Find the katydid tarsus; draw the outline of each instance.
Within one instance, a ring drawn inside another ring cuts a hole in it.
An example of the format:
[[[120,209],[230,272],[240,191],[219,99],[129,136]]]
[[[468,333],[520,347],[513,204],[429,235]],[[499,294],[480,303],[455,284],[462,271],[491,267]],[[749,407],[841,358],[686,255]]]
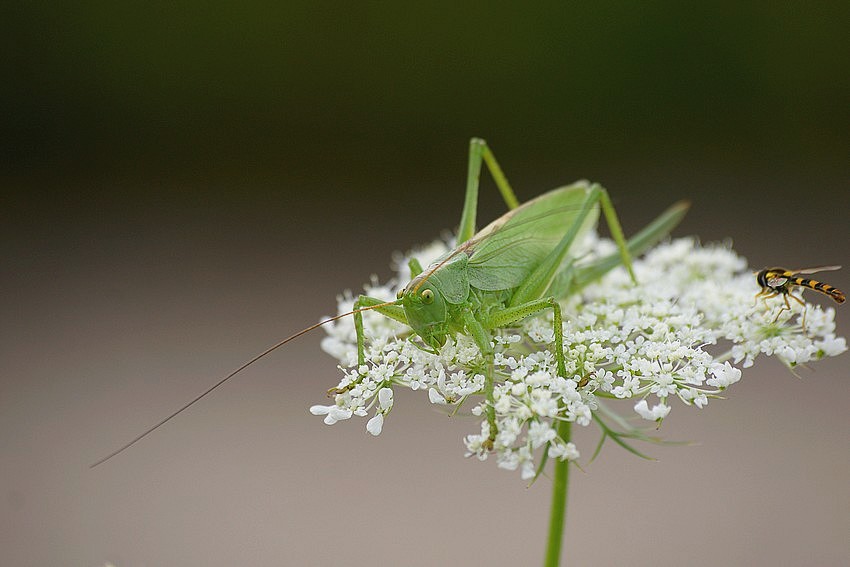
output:
[[[563,347],[562,313],[560,301],[622,263],[634,280],[630,257],[640,254],[666,236],[685,214],[689,204],[682,202],[675,204],[627,241],[606,190],[599,185],[580,182],[545,193],[521,205],[492,152],[483,140],[474,137],[471,141],[465,199],[454,249],[424,269],[415,258],[410,261],[412,279],[399,292],[396,300],[389,302],[364,295],[359,296],[352,311],[323,321],[286,338],[255,357],[128,443],[91,466],[96,466],[125,450],[207,395],[250,365],[292,340],[328,322],[352,315],[356,332],[358,364],[365,365],[363,311],[372,310],[407,325],[426,351],[437,351],[451,335],[464,334],[472,338],[482,354],[485,378],[486,417],[490,427],[490,446],[497,433],[493,395],[494,387],[492,338],[494,330],[510,326],[529,316],[551,309],[553,314],[554,350],[558,375],[567,378]],[[616,253],[583,263],[570,254],[573,244],[596,225],[601,210],[618,249]],[[482,165],[488,169],[509,211],[479,231],[476,226],[479,181]],[[330,389],[329,395],[340,393],[354,386],[356,382],[345,387]]]

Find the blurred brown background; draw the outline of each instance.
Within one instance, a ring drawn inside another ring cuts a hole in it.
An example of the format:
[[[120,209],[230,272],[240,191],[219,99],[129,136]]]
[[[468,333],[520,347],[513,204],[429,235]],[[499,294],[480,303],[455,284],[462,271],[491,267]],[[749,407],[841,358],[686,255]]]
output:
[[[118,458],[92,471],[87,465],[131,438],[268,345],[334,311],[336,293],[388,272],[391,253],[431,239],[459,221],[469,137],[487,138],[522,199],[580,177],[601,181],[611,190],[627,231],[637,230],[664,206],[683,197],[695,203],[678,235],[698,234],[705,242],[730,238],[755,267],[849,263],[846,194],[850,172],[850,10],[847,3],[713,3],[709,6],[663,2],[513,9],[482,3],[343,7],[335,3],[130,5],[91,2],[73,8],[27,4],[2,8],[0,278],[0,547],[3,565],[47,566],[410,565],[537,564],[541,560],[548,514],[549,480],[527,489],[516,474],[463,458],[462,436],[477,429],[476,422],[436,414],[424,395],[401,395],[381,437],[368,436],[363,419],[328,427],[306,411],[339,379],[333,360],[320,352],[318,331],[263,361]],[[574,472],[565,546],[570,565],[850,565],[850,434],[847,354],[791,376],[777,361],[763,359],[721,400],[700,411],[676,404],[661,433],[700,445],[648,449],[661,462],[643,462],[610,445],[585,473]],[[482,194],[482,222],[502,212],[489,179]],[[586,457],[591,454],[596,432],[586,431],[577,439]],[[847,268],[826,281],[850,289]],[[839,330],[848,335],[850,310],[842,308]]]

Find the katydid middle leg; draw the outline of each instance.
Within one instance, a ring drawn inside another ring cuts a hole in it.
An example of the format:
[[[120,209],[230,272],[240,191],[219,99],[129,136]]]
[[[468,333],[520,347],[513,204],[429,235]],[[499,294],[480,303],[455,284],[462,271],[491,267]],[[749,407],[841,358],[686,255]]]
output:
[[[484,393],[486,402],[485,413],[489,427],[488,445],[490,449],[495,441],[498,430],[496,422],[494,392],[495,388],[494,379],[494,355],[493,348],[490,342],[491,336],[489,329],[500,328],[504,327],[549,308],[553,310],[553,327],[555,343],[555,355],[558,375],[563,378],[567,378],[566,366],[564,358],[562,314],[560,304],[552,296],[531,301],[524,304],[505,308],[491,313],[485,321],[479,321],[469,309],[462,314],[467,330],[472,336],[481,352],[486,364]]]
[[[485,382],[484,386],[485,402],[485,413],[489,428],[489,432],[486,449],[492,450],[498,429],[495,414],[494,387],[494,351],[490,341],[491,335],[482,323],[478,320],[470,309],[462,311],[462,317],[467,331],[472,337],[480,351],[485,363]]]
[[[489,343],[489,333],[476,333],[475,325],[487,329],[502,328],[551,307],[553,311],[553,327],[555,343],[555,353],[558,375],[566,379],[566,364],[564,360],[562,314],[560,305],[549,289],[554,277],[564,266],[564,261],[585,220],[595,206],[599,205],[603,210],[613,237],[617,243],[623,262],[634,279],[628,247],[615,212],[606,191],[598,185],[594,185],[589,191],[575,220],[552,251],[514,292],[507,306],[502,309],[489,314],[486,321],[481,322],[470,315],[467,319],[467,328],[475,339],[484,356],[488,359],[488,374],[485,378],[485,395],[488,408],[487,416],[490,427],[490,443],[494,441],[497,433],[494,404],[494,388],[492,372],[492,348]],[[477,334],[481,334],[482,338],[478,339]]]
[[[384,305],[387,301],[361,294],[355,302],[353,306],[353,313],[357,343],[358,357],[358,366],[365,364],[364,341],[365,340],[362,313],[363,308],[372,308],[379,313],[403,324],[407,325],[408,322],[403,309],[400,305]],[[423,271],[420,261],[412,256],[408,261],[408,265],[412,278],[418,275]]]
[[[486,321],[488,328],[499,328],[504,327],[549,308],[553,309],[553,327],[555,346],[555,353],[558,375],[563,378],[567,378],[565,361],[563,351],[563,322],[561,307],[555,297],[549,296],[492,312]]]

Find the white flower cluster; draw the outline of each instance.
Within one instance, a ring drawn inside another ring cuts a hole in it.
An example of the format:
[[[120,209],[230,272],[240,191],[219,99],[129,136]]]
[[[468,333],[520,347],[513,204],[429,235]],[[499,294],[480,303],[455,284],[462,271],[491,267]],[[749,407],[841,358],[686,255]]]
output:
[[[512,328],[493,330],[495,436],[486,415],[488,402],[483,396],[486,364],[472,338],[461,334],[449,339],[437,354],[426,352],[408,327],[374,311],[363,312],[366,364],[358,367],[355,329],[351,316],[325,326],[328,334],[321,347],[339,361],[343,374],[332,406],[312,406],[311,413],[324,416],[327,424],[374,412],[366,429],[377,436],[393,406],[393,387],[427,391],[430,403],[456,407],[469,402],[473,414],[482,418],[480,432],[466,437],[467,454],[485,459],[494,451],[499,467],[520,471],[523,480],[535,477],[535,455],[545,450],[549,458],[576,460],[580,455],[574,444],[556,435],[560,419],[586,427],[596,419],[604,428],[602,399],[634,399],[633,410],[642,418],[659,423],[669,414],[674,397],[697,409],[741,378],[741,368],[748,368],[759,354],[777,357],[789,367],[846,351],[846,340],[835,335],[834,309],[792,302],[789,310],[781,297],[755,301],[758,285],[745,260],[723,245],[702,246],[693,239],[680,239],[658,246],[633,264],[639,285],[634,284],[621,267],[561,302],[567,379],[557,375],[552,310],[530,317]],[[369,296],[390,301],[409,279],[406,260],[398,259],[398,279],[384,286],[374,281],[364,289]],[[450,242],[439,242],[411,254],[425,266],[450,249]],[[592,235],[586,245],[602,255],[613,250],[613,244]],[[351,311],[354,298],[349,293],[339,298],[339,314]]]

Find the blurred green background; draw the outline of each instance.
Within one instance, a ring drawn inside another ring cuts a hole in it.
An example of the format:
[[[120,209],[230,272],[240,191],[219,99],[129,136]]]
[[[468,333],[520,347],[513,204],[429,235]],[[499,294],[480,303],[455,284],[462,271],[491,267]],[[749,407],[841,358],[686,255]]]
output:
[[[657,2],[408,4],[404,3],[15,3],[1,8],[0,317],[0,451],[3,455],[0,547],[15,565],[231,565],[330,564],[345,542],[346,564],[519,564],[539,561],[549,484],[526,490],[513,474],[463,460],[460,437],[476,428],[464,419],[449,424],[412,396],[377,440],[366,438],[359,423],[326,428],[306,411],[339,378],[330,359],[318,353],[319,334],[303,338],[104,468],[85,468],[269,344],[335,310],[334,294],[359,287],[374,272],[386,278],[391,253],[431,239],[459,222],[469,137],[486,137],[522,199],[582,177],[607,185],[629,233],[676,199],[689,198],[695,205],[677,235],[698,234],[705,241],[730,239],[754,266],[848,264],[847,188],[850,177],[850,3]],[[699,413],[677,406],[665,424],[668,436],[702,441],[703,447],[662,450],[664,463],[646,464],[610,449],[573,488],[566,547],[580,565],[681,565],[686,554],[691,565],[850,564],[846,543],[848,516],[847,355],[795,378],[773,361],[765,361],[723,400]],[[479,219],[484,223],[504,210],[486,179]],[[492,538],[508,509],[515,536]],[[696,531],[708,540],[726,542],[694,555]],[[829,274],[828,282],[847,290],[847,270]],[[672,534],[660,556],[656,532]],[[688,493],[673,503],[657,495]]]
[[[476,135],[489,139],[522,192],[529,196],[579,176],[606,183],[633,206],[673,193],[728,210],[729,200],[746,201],[748,216],[767,216],[772,209],[814,209],[846,186],[850,89],[846,3],[624,3],[550,4],[527,9],[489,3],[409,5],[397,4],[286,3],[135,4],[93,3],[65,7],[30,3],[7,7],[3,51],[10,62],[2,102],[7,184],[37,193],[39,207],[83,210],[128,199],[209,200],[212,208],[246,201],[311,207],[317,197],[360,210],[368,203],[396,216],[423,197],[413,189],[428,188],[427,210],[434,216],[456,215],[467,138]]]

